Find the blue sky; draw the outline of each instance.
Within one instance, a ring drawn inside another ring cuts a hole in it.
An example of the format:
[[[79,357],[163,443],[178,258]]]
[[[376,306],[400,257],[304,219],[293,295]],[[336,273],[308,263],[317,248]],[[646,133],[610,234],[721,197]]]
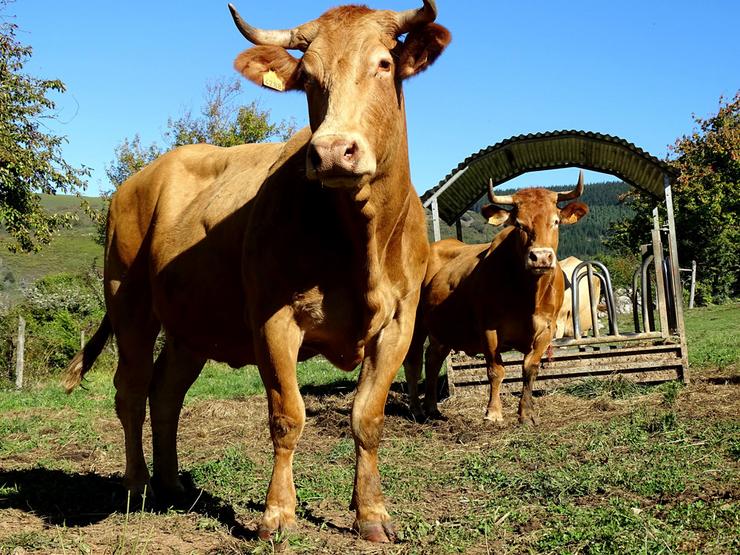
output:
[[[516,134],[563,129],[579,129],[617,135],[663,159],[676,138],[693,131],[692,112],[703,117],[717,111],[720,94],[731,98],[740,87],[740,44],[737,28],[740,17],[740,2],[733,0],[672,0],[614,1],[548,0],[490,1],[438,0],[439,22],[451,30],[454,41],[431,69],[405,83],[412,178],[419,193],[431,187],[468,155]],[[69,91],[57,98],[59,121],[48,124],[54,132],[68,136],[64,152],[70,163],[92,167],[89,194],[110,188],[103,172],[118,142],[139,133],[144,143],[160,140],[168,118],[200,105],[206,82],[234,75],[231,62],[248,45],[231,22],[225,0],[137,1],[114,2],[18,0],[6,10],[20,27],[19,40],[35,49],[26,70],[33,75],[64,80]],[[289,28],[319,15],[338,2],[327,0],[233,0],[245,20],[259,27]],[[257,100],[277,120],[293,117],[300,126],[307,122],[306,102],[300,93],[276,93],[245,84],[242,102]],[[575,169],[528,174],[516,179],[515,185],[571,183],[576,177]],[[375,0],[367,4],[378,9],[408,9],[417,5],[407,0]],[[587,174],[587,180],[601,180],[605,176]]]

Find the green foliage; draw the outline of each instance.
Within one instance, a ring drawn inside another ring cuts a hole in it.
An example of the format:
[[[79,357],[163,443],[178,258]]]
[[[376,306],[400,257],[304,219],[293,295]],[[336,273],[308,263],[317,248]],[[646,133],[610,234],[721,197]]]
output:
[[[32,381],[63,370],[80,347],[81,332],[89,332],[98,324],[104,313],[101,277],[92,271],[81,275],[64,274],[50,275],[35,282],[25,293],[24,300],[0,318],[0,360],[6,368],[5,375],[10,374],[10,367],[13,363],[14,342],[17,335],[18,317],[26,319],[25,376]]]
[[[237,106],[235,101],[242,88],[242,81],[238,79],[228,81],[220,80],[206,85],[205,102],[201,109],[201,114],[195,117],[189,109],[180,118],[168,120],[168,130],[165,134],[165,142],[169,148],[189,144],[205,143],[226,147],[249,143],[264,142],[273,138],[287,139],[295,130],[293,124],[284,121],[277,124],[270,122],[270,110],[261,110],[258,103],[254,101],[247,105]]]
[[[693,116],[698,127],[691,135],[680,137],[672,147],[674,157],[670,163],[679,175],[672,187],[680,264],[687,267],[693,259],[698,263],[697,301],[702,304],[723,302],[740,294],[740,220],[738,215],[740,208],[740,91],[730,102],[721,98],[718,113],[705,119]],[[633,191],[624,199],[634,211],[634,218],[612,225],[609,245],[619,252],[634,252],[639,244],[647,242],[651,227],[652,200],[645,195]]]
[[[162,154],[162,149],[155,144],[152,144],[147,147],[142,147],[140,137],[137,133],[130,141],[126,138],[116,147],[114,152],[115,158],[106,168],[106,175],[116,189],[129,177],[140,170],[152,161]]]
[[[237,105],[237,99],[242,87],[240,79],[220,80],[207,84],[203,105],[198,116],[188,109],[176,119],[169,118],[161,144],[153,143],[146,147],[141,145],[141,140],[138,134],[132,139],[125,138],[115,149],[113,161],[106,167],[106,173],[114,189],[104,194],[105,207],[91,212],[91,216],[97,221],[97,242],[101,245],[105,243],[108,203],[113,192],[127,179],[162,154],[179,146],[202,143],[225,147],[249,143],[263,142],[276,138],[285,140],[295,132],[295,124],[284,120],[278,123],[270,122],[270,110],[262,110],[255,101],[245,105]]]
[[[635,253],[613,254],[609,252],[602,252],[594,255],[594,259],[600,261],[605,265],[609,272],[614,291],[618,289],[631,290],[633,275],[636,269],[640,267],[640,257]],[[607,231],[602,229],[602,239],[603,235]]]
[[[61,147],[66,138],[46,132],[44,120],[53,119],[54,102],[48,97],[52,93],[63,93],[66,86],[59,80],[49,80],[33,77],[24,73],[24,66],[32,54],[32,48],[21,44],[16,40],[17,25],[9,22],[3,11],[7,8],[8,0],[0,0],[0,94],[0,221],[12,239],[7,246],[12,250],[35,251],[49,242],[56,230],[71,223],[69,215],[48,213],[41,205],[38,193],[77,193],[85,187],[83,179],[90,172],[85,168],[74,168],[65,161],[61,153]]]

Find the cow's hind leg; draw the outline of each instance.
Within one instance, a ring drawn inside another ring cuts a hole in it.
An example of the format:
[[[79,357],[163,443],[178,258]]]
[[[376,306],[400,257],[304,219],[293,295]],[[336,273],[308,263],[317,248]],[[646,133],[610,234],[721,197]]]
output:
[[[424,343],[426,338],[426,333],[419,329],[420,322],[420,318],[417,317],[417,329],[415,329],[413,338],[407,354],[403,364],[405,372],[408,390],[410,410],[413,417],[417,422],[423,421],[425,416],[420,403],[418,385],[423,364]]]
[[[117,333],[119,356],[118,366],[114,378],[114,384],[116,389],[115,400],[116,411],[124,430],[126,458],[125,485],[133,496],[142,496],[149,485],[149,474],[144,457],[142,442],[142,429],[146,411],[146,401],[152,376],[153,362],[153,349],[159,325],[149,320],[145,325],[127,326]]]
[[[439,419],[444,418],[438,409],[438,380],[440,371],[443,364],[452,349],[441,344],[432,337],[430,337],[430,341],[426,350],[425,361],[425,377],[426,381],[425,386],[424,409],[427,418]]]
[[[265,510],[257,533],[261,539],[269,539],[273,532],[294,530],[296,523],[296,497],[292,469],[294,451],[303,429],[305,421],[305,406],[299,390],[296,374],[296,366],[302,333],[294,321],[290,310],[285,309],[272,316],[263,326],[262,333],[257,335],[255,346],[259,370],[266,389],[269,415],[269,424],[274,450],[274,465],[266,500]]]
[[[185,394],[197,377],[205,364],[205,359],[194,355],[175,339],[168,337],[164,347],[155,364],[149,397],[153,450],[153,472],[152,483],[158,503],[176,503],[181,500],[184,489],[178,477],[177,432],[180,414]]]

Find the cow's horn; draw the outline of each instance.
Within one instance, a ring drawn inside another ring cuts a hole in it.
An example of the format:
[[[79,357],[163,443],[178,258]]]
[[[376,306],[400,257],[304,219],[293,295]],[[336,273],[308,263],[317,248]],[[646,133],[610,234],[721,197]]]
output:
[[[492,180],[493,179],[489,178],[488,187],[488,197],[491,203],[501,205],[513,205],[514,203],[513,197],[509,195],[499,196],[495,195],[493,189],[493,185]]]
[[[397,13],[397,21],[398,29],[397,34],[401,35],[407,32],[415,26],[421,25],[433,22],[437,16],[437,8],[434,0],[423,0],[424,4],[422,8],[416,9],[405,10]]]
[[[236,9],[233,4],[229,3],[228,6],[235,24],[238,29],[245,38],[256,45],[280,46],[287,49],[306,50],[317,33],[318,28],[316,22],[312,21],[290,30],[265,30],[256,28],[250,25],[243,20]]]
[[[580,197],[583,192],[584,186],[583,179],[584,181],[584,174],[583,170],[580,170],[578,181],[576,188],[570,191],[558,193],[557,202],[576,199],[576,198]]]

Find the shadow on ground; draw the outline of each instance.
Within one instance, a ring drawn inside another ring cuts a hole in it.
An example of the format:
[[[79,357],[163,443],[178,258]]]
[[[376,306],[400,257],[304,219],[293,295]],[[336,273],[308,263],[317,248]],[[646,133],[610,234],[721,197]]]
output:
[[[58,470],[35,468],[18,470],[0,470],[0,487],[5,487],[6,493],[0,495],[0,509],[12,508],[32,513],[43,520],[49,526],[83,527],[97,523],[116,513],[135,512],[141,508],[141,499],[129,501],[119,475],[103,476],[92,473],[69,473]],[[229,529],[234,537],[247,540],[257,539],[256,532],[246,528],[237,520],[234,508],[223,500],[193,486],[190,477],[186,472],[182,479],[187,489],[179,502],[167,506],[147,504],[147,509],[156,512],[165,512],[171,508],[192,512],[218,520]],[[262,506],[251,501],[245,508],[261,512]]]

